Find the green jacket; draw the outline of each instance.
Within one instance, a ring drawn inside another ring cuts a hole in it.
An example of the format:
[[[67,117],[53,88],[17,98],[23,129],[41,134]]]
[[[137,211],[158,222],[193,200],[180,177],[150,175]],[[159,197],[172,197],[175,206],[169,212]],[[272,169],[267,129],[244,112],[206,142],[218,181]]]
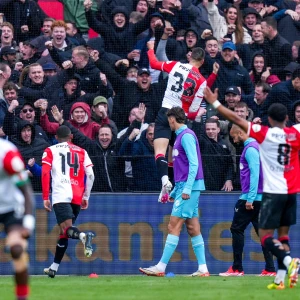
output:
[[[57,0],[62,3],[64,7],[64,20],[74,22],[79,30],[81,31],[79,32],[86,32],[90,29],[89,28],[85,15],[84,0]],[[97,2],[93,1],[92,11],[97,11]]]

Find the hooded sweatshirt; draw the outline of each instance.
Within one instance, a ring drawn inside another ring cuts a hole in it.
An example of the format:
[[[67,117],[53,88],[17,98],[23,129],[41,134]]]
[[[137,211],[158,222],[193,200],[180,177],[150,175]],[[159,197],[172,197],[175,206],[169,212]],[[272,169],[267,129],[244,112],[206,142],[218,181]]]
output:
[[[73,104],[71,109],[69,122],[76,128],[89,138],[94,140],[98,134],[100,126],[98,123],[91,121],[91,113],[89,105],[83,102],[77,102]],[[47,132],[51,134],[55,134],[59,126],[59,124],[54,122],[50,122],[47,114],[44,115],[40,117],[40,122],[43,129]],[[79,107],[82,108],[86,113],[85,119],[83,123],[78,123],[73,119],[72,114],[74,110]]]

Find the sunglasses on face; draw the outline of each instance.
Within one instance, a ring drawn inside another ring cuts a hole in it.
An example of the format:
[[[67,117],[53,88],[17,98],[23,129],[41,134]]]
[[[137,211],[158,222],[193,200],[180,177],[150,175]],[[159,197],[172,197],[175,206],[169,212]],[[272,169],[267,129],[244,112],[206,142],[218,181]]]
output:
[[[27,109],[23,109],[22,111],[23,113],[27,113],[29,111],[31,114],[33,111],[33,109],[31,108]]]

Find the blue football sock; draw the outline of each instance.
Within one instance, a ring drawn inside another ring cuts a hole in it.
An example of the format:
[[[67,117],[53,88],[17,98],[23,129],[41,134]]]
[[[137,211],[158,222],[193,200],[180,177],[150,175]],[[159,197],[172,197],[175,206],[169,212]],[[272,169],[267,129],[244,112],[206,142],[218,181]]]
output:
[[[168,263],[174,252],[178,244],[179,238],[179,237],[174,235],[168,234],[165,245],[162,257],[160,261],[166,264],[168,264]]]
[[[198,262],[198,265],[201,265],[206,264],[205,253],[204,241],[202,236],[201,234],[199,235],[191,238],[191,240],[193,249]]]

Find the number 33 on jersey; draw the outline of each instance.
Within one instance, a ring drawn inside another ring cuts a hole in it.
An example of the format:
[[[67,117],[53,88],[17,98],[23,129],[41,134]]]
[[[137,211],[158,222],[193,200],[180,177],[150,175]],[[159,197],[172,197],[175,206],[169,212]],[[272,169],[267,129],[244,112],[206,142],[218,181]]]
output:
[[[175,107],[177,106],[182,107],[190,119],[194,119],[194,117],[189,117],[189,113],[193,114],[197,112],[203,99],[203,92],[206,85],[206,79],[202,76],[197,68],[189,64],[184,64],[179,62],[173,61],[163,62],[161,66],[162,71],[169,73],[168,85],[163,100],[162,107],[169,108]]]

